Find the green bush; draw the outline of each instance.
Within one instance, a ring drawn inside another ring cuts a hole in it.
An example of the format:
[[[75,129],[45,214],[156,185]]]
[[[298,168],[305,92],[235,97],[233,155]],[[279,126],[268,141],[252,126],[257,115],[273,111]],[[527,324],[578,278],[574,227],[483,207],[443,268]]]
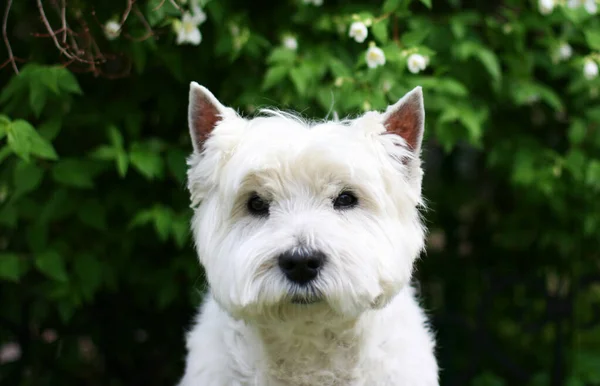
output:
[[[204,281],[189,238],[189,198],[185,188],[185,158],[191,150],[186,121],[188,84],[192,79],[208,87],[222,101],[249,115],[265,104],[300,111],[311,117],[355,115],[369,109],[383,109],[417,84],[423,86],[427,113],[424,192],[431,208],[426,214],[430,231],[428,251],[416,269],[423,297],[438,335],[442,385],[600,385],[600,76],[600,23],[594,0],[384,1],[301,0],[243,2],[216,0],[199,4],[190,1],[34,1],[3,2],[9,46],[0,79],[0,381],[7,385],[173,385],[183,372],[184,334],[201,298]]]

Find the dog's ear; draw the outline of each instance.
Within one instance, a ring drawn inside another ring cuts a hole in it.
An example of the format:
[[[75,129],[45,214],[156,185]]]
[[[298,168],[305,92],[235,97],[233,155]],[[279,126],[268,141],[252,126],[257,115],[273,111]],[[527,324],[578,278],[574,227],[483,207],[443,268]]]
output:
[[[233,110],[227,108],[221,104],[209,90],[195,82],[191,82],[189,94],[188,119],[190,134],[194,149],[197,153],[201,151],[204,143],[211,133],[219,121],[223,119],[225,115],[231,114]]]
[[[408,148],[419,156],[424,129],[424,123],[425,115],[422,91],[421,87],[417,87],[409,92],[396,103],[388,107],[384,114],[383,119],[384,125],[388,133],[395,134],[403,138]]]

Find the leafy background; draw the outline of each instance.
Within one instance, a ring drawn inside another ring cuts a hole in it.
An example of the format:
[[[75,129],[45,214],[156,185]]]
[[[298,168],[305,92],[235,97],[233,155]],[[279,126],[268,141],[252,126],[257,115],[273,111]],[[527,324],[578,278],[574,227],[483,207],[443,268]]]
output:
[[[212,1],[200,4],[206,14],[200,45],[177,44],[174,27],[189,3],[170,1],[5,1],[2,11],[14,62],[6,62],[0,73],[0,381],[5,385],[163,385],[176,383],[183,369],[185,331],[203,294],[204,282],[188,236],[189,198],[185,188],[185,157],[191,150],[186,123],[188,85],[192,79],[210,88],[220,100],[248,115],[266,104],[301,111],[309,117],[356,115],[367,109],[383,109],[417,84],[423,86],[427,110],[424,192],[430,202],[428,251],[416,269],[424,302],[438,336],[442,384],[484,386],[519,385],[600,385],[600,78],[584,75],[585,60],[596,60],[600,46],[600,18],[562,3],[542,14],[536,1],[463,0],[311,1]],[[364,55],[371,42],[384,49],[386,64],[370,70]],[[407,70],[407,55],[416,52],[429,58],[427,69],[415,75]],[[367,41],[359,44],[347,35],[350,24],[358,20],[370,26]],[[110,20],[125,21],[118,37],[108,40],[102,26]],[[569,58],[557,58],[557,49],[567,41],[573,51]],[[69,39],[60,28],[63,4]],[[39,13],[39,3],[54,33],[50,34]],[[296,50],[282,43],[283,36],[296,40]]]

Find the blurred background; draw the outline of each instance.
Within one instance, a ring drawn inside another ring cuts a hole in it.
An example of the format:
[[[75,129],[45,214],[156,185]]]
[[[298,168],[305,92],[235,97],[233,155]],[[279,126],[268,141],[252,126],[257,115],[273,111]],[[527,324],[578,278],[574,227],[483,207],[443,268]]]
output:
[[[416,85],[423,86],[427,114],[424,194],[427,198],[428,251],[417,264],[416,279],[437,336],[442,385],[500,386],[505,385],[600,386],[600,76],[600,20],[595,0],[412,0],[360,1],[324,0],[245,1],[143,0],[102,1],[60,0],[4,0],[0,6],[3,36],[0,77],[0,381],[1,385],[175,385],[182,373],[185,355],[183,338],[205,290],[204,277],[193,250],[189,232],[189,197],[185,187],[185,159],[191,151],[186,120],[189,81],[205,84],[221,101],[248,116],[265,106],[297,110],[312,118],[357,115],[371,109],[382,110]]]

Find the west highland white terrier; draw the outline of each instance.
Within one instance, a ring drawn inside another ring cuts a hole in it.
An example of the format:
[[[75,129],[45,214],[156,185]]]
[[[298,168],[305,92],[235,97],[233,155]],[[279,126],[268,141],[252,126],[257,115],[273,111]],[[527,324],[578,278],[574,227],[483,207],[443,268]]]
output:
[[[353,120],[310,122],[291,114],[265,109],[260,116],[248,120],[222,104],[205,88],[192,81],[189,98],[189,126],[194,149],[188,161],[188,186],[194,211],[192,229],[198,257],[205,270],[210,289],[187,339],[188,357],[180,386],[438,386],[438,370],[434,352],[434,339],[410,283],[414,263],[423,248],[425,233],[418,209],[422,205],[420,151],[424,125],[423,91],[416,87],[383,113],[369,112]]]

